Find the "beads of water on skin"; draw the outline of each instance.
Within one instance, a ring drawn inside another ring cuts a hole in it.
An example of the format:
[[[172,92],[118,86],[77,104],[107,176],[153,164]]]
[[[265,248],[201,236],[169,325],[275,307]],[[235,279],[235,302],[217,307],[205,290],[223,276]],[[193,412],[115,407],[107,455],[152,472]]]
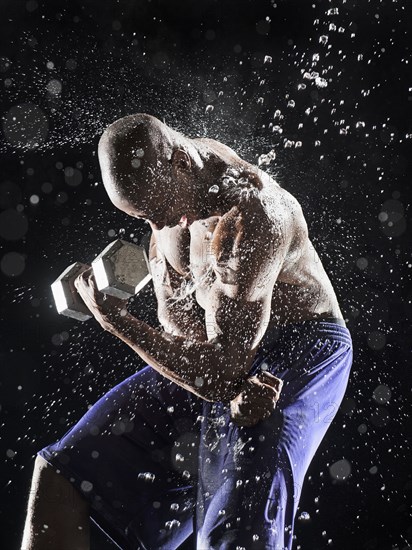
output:
[[[89,492],[93,489],[93,485],[90,481],[84,480],[83,482],[82,480],[80,487],[83,492]]]
[[[213,112],[214,108],[214,106],[212,105],[207,105],[205,111],[205,113],[209,113]]]
[[[272,57],[268,55],[267,54],[264,58],[264,62],[265,64],[269,64],[272,63]]]
[[[183,455],[179,453],[177,453],[176,456],[176,461],[179,462],[183,462],[185,460]]]
[[[226,512],[225,509],[221,509],[218,511],[218,515],[221,516],[225,515]]]
[[[237,480],[236,484],[236,488],[238,488],[242,486],[243,485],[243,481],[241,480]]]
[[[177,511],[179,508],[179,504],[177,503],[173,503],[170,505],[170,509],[174,511]]]
[[[260,535],[255,534],[252,536],[252,540],[254,541],[258,541],[260,537],[258,536]]]
[[[219,191],[219,186],[217,185],[213,185],[209,188],[208,192],[213,194],[217,194]]]
[[[294,108],[295,106],[295,101],[293,100],[289,100],[287,106],[290,108]]]
[[[302,512],[298,518],[300,520],[305,521],[309,521],[310,519],[310,514],[307,512]]]
[[[188,470],[184,470],[182,473],[183,478],[188,479],[191,477],[190,472]]]
[[[174,406],[171,406],[167,407],[167,412],[170,414],[174,412]]]
[[[319,38],[319,43],[325,45],[327,44],[328,40],[328,36],[326,35],[321,35]]]
[[[260,155],[258,159],[258,164],[259,166],[264,165],[269,165],[276,157],[275,151],[273,150],[272,149],[269,153]]]

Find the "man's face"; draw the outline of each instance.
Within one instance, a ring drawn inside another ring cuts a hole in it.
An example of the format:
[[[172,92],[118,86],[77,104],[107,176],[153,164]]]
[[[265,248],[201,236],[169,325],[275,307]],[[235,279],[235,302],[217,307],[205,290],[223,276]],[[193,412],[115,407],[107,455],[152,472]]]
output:
[[[150,222],[154,229],[160,230],[166,227],[173,227],[179,225],[185,227],[194,221],[195,215],[192,208],[189,207],[190,199],[183,186],[179,186],[171,181],[169,185],[155,186],[152,188],[146,188],[146,192],[138,197],[132,195],[126,198],[115,192],[108,192],[112,202],[118,209],[133,217],[145,219]]]
[[[99,159],[104,185],[113,204],[121,210],[131,216],[145,219],[150,222],[154,229],[160,230],[164,227],[174,227],[180,223],[184,228],[197,218],[195,204],[194,187],[188,179],[180,172],[173,169],[172,161],[155,154],[149,145],[143,146],[136,151],[135,147],[124,146],[115,151],[103,143],[99,145]]]

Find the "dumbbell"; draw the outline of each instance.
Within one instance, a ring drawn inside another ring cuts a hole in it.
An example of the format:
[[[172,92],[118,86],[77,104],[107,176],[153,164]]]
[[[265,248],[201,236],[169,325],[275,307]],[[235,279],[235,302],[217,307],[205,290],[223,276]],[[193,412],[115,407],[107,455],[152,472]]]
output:
[[[139,292],[149,281],[151,277],[147,255],[143,247],[118,239],[109,244],[93,261],[91,265],[98,289],[103,293],[122,299],[128,299]],[[91,314],[78,293],[74,283],[75,279],[84,271],[90,267],[87,263],[75,262],[62,272],[60,276],[52,283],[51,288],[58,313],[82,321],[92,318]]]

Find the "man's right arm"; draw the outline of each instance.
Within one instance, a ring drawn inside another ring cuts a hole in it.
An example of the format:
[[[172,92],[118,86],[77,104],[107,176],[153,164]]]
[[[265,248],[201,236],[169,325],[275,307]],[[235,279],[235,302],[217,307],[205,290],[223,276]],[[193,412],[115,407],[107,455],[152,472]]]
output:
[[[149,259],[154,288],[158,304],[158,318],[165,331],[178,336],[188,336],[193,339],[199,341],[208,341],[205,324],[202,318],[202,312],[195,299],[193,294],[183,299],[176,300],[174,296],[179,294],[179,291],[186,282],[183,276],[176,272],[169,263],[157,244],[155,233],[153,231],[150,242]]]
[[[200,307],[194,300],[193,294],[185,301],[174,302],[170,298],[178,288],[185,283],[185,279],[172,268],[157,245],[155,235],[153,231],[150,242],[149,258],[155,292],[158,303],[158,318],[165,331],[175,335],[184,336],[190,335],[193,339],[200,341],[208,341],[207,334]],[[269,373],[264,371],[257,376],[253,376],[248,378],[241,392],[230,401],[231,419],[237,426],[252,426],[272,413],[279,396],[282,385],[281,381]]]

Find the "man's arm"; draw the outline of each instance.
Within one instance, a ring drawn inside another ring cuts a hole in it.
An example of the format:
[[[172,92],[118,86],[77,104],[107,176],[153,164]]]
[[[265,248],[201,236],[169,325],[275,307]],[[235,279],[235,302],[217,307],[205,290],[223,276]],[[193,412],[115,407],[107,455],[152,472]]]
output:
[[[215,335],[211,341],[200,342],[188,337],[159,332],[127,312],[123,315],[112,316],[109,311],[102,314],[99,295],[91,272],[84,272],[77,281],[76,285],[82,297],[103,328],[114,334],[130,346],[143,359],[164,376],[207,401],[229,401],[238,395],[250,369],[257,346],[265,331],[269,320],[272,289],[282,265],[287,250],[288,242],[280,231],[262,220],[246,220],[238,211],[233,214],[238,220],[227,219],[216,227],[212,244],[216,253],[216,278],[211,299],[206,314],[208,328]],[[231,238],[232,245],[227,247]]]

